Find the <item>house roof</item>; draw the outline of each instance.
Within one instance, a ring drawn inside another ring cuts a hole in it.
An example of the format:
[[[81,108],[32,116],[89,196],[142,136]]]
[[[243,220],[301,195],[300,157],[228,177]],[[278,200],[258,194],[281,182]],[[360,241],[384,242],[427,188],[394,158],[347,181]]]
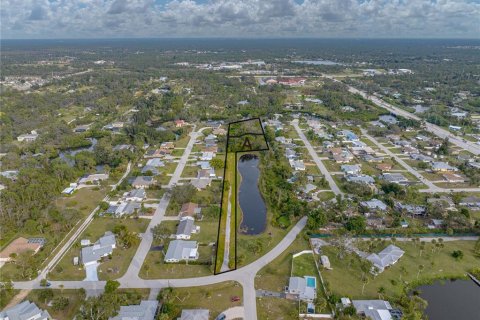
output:
[[[186,215],[191,215],[195,214],[196,211],[199,206],[198,204],[191,202],[187,202],[189,203],[184,203],[181,208],[180,213]]]
[[[209,310],[207,309],[183,309],[181,315],[180,320],[208,320],[209,318]]]
[[[190,236],[195,227],[194,224],[194,220],[191,218],[183,218],[178,225],[176,235],[185,235]]]
[[[29,301],[24,301],[10,308],[6,309],[0,313],[0,319],[19,320],[27,320],[31,319],[40,320],[47,320],[52,319],[48,311],[41,310],[36,304]]]
[[[127,197],[129,197],[134,198],[132,197],[138,198],[142,198],[146,197],[146,193],[144,189],[134,189],[129,192],[128,191]]]
[[[374,320],[391,320],[392,318],[390,311],[392,308],[388,301],[380,300],[353,300],[352,302],[354,306],[358,313],[362,313],[368,318]]]
[[[370,199],[372,200],[360,202],[362,203],[360,204],[362,205],[369,208],[369,209],[373,209],[386,210],[387,208],[386,204],[381,201],[382,200],[374,199]]]
[[[189,258],[191,251],[197,249],[198,245],[196,241],[173,240],[169,244],[169,246],[167,252],[165,256],[165,260],[185,260]]]
[[[93,246],[83,247],[81,251],[82,262],[85,264],[91,262],[98,261],[101,257],[112,253],[113,247],[116,243],[115,235],[111,232],[107,231],[104,236],[101,237]]]
[[[121,306],[118,315],[108,319],[111,320],[154,320],[158,306],[158,301],[150,300],[142,300],[139,305]]]
[[[145,185],[149,185],[153,184],[153,177],[149,176],[137,176],[133,182],[132,181],[132,185],[137,185],[141,186]]]
[[[395,263],[403,256],[404,252],[403,250],[394,245],[390,245],[377,254],[374,253],[369,255],[366,259],[372,262],[373,265],[378,268],[381,273],[387,267]]]

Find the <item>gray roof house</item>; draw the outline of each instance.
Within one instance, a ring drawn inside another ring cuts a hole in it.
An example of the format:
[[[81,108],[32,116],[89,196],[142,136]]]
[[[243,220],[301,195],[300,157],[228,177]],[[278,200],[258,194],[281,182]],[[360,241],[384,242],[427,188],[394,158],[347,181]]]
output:
[[[146,193],[144,189],[134,189],[132,190],[126,194],[125,199],[127,201],[141,201],[145,199],[146,197]]]
[[[388,301],[380,300],[353,300],[352,302],[358,314],[359,314],[369,319],[376,320],[390,320],[396,319],[392,317],[391,311],[393,311],[392,307]]]
[[[480,207],[480,198],[475,196],[469,196],[461,199],[459,203],[460,206],[464,206],[478,208]]]
[[[0,320],[28,320],[32,319],[39,320],[46,320],[53,319],[47,311],[38,308],[36,304],[29,301],[24,301],[10,308],[4,310],[0,312]]]
[[[147,188],[154,183],[154,180],[152,176],[137,176],[132,183],[132,186],[136,188]]]
[[[118,315],[114,317],[109,318],[109,320],[154,320],[157,311],[158,305],[158,301],[152,300],[142,300],[139,305],[121,306]]]
[[[358,165],[341,165],[341,171],[345,173],[345,174],[354,175],[359,174],[361,171],[361,167]]]
[[[378,269],[377,273],[381,273],[388,267],[394,264],[403,256],[404,252],[403,250],[394,245],[390,245],[377,254],[373,253],[365,258],[371,262],[372,262],[373,266]]]
[[[95,263],[103,257],[107,256],[112,253],[116,246],[116,240],[115,236],[112,232],[108,231],[92,246],[83,247],[81,250],[81,254],[82,262],[85,266]]]
[[[150,172],[154,175],[157,175],[161,172],[156,168],[158,167],[147,165],[146,165],[142,168],[141,173],[144,174],[148,172]]]
[[[408,180],[403,174],[399,173],[383,173],[381,177],[384,180],[390,183],[403,184],[409,183],[408,182]]]
[[[199,255],[198,252],[198,244],[196,241],[174,240],[169,243],[169,246],[166,254],[164,260],[166,262],[172,263],[181,261],[186,260],[197,260]]]
[[[181,315],[182,316],[176,320],[208,320],[209,318],[209,313],[210,313],[208,309],[183,309]]]
[[[451,166],[448,163],[444,162],[433,162],[431,165],[433,171],[440,172],[454,171],[458,171],[458,168]]]
[[[370,199],[372,200],[364,201],[363,201],[360,203],[361,205],[369,210],[373,210],[375,211],[377,210],[384,211],[387,209],[387,205],[380,200],[376,199]]]
[[[289,296],[296,299],[304,301],[313,301],[316,297],[316,278],[311,276],[305,276],[303,277],[290,277],[289,281],[289,285],[286,291],[287,297]]]
[[[379,121],[380,121],[387,124],[394,124],[398,123],[398,122],[397,118],[391,115],[383,115],[379,116]]]
[[[177,231],[175,237],[177,239],[185,239],[187,240],[191,238],[191,234],[199,232],[200,228],[199,226],[195,226],[194,223],[194,218],[190,216],[186,216],[181,218],[179,225],[178,224]]]
[[[395,208],[400,211],[404,210],[405,211],[410,214],[415,215],[424,215],[426,212],[426,206],[407,204],[403,204],[399,202],[398,201],[395,205]]]
[[[347,181],[356,183],[365,184],[374,184],[375,182],[375,181],[371,176],[365,175],[348,175],[346,178]]]

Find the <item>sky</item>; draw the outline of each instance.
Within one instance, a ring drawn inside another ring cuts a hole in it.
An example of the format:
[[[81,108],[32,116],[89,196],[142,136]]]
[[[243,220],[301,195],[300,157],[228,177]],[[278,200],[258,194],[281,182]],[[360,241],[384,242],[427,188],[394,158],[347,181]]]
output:
[[[273,38],[290,37],[339,38],[480,38],[480,0],[196,0],[1,0],[0,11],[1,39],[127,38],[217,37]]]

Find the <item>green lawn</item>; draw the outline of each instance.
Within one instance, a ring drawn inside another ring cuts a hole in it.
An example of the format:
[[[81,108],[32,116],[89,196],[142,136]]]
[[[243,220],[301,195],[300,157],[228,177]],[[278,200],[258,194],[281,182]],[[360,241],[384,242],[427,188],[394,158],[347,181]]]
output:
[[[168,319],[175,320],[181,315],[181,309],[209,309],[210,313],[210,319],[215,319],[220,313],[229,308],[242,305],[243,296],[242,287],[237,282],[229,281],[207,286],[183,288],[173,288],[173,297],[174,312],[171,313],[175,315]],[[240,301],[232,302],[231,299],[234,295],[240,297]]]
[[[95,218],[89,226],[65,255],[55,268],[49,274],[49,279],[54,280],[83,280],[85,277],[85,271],[82,265],[76,266],[73,265],[73,258],[80,256],[80,240],[85,239],[89,239],[92,243],[96,241],[107,231],[111,231],[117,225],[124,224],[130,232],[143,233],[147,228],[149,221],[148,219],[133,219]],[[99,279],[102,280],[115,279],[121,277],[127,269],[135,253],[137,246],[133,246],[127,249],[117,247],[114,251],[111,259],[106,258],[100,265],[98,269]]]
[[[296,301],[277,298],[265,297],[257,298],[257,315],[259,320],[287,320],[298,319],[298,302]]]
[[[384,286],[386,295],[401,295],[403,285],[418,280],[425,280],[446,277],[463,277],[466,271],[480,264],[480,259],[474,257],[473,252],[474,241],[455,241],[444,243],[444,248],[432,252],[432,244],[427,243],[425,249],[420,257],[420,246],[409,242],[397,242],[396,245],[405,251],[404,256],[394,265],[376,277],[371,277],[365,288],[364,294],[362,296],[362,287],[360,261],[357,255],[351,254],[345,255],[343,259],[339,259],[337,249],[330,246],[322,248],[324,254],[329,257],[333,270],[322,271],[322,275],[328,283],[331,291],[340,296],[348,296],[354,298],[378,298],[377,290]],[[457,262],[450,254],[455,250],[463,250],[464,258]],[[419,274],[421,264],[424,268]]]
[[[39,295],[42,290],[34,290],[29,293],[26,299],[30,301],[35,303],[38,307],[49,312],[49,313],[54,319],[61,320],[73,319],[76,313],[79,309],[84,299],[84,298],[79,290],[69,290],[66,289],[62,290],[52,290],[53,294],[52,300],[58,297],[63,297],[67,298],[69,302],[66,308],[62,310],[55,311],[53,307],[49,304],[50,300],[45,303],[45,301],[40,299]]]

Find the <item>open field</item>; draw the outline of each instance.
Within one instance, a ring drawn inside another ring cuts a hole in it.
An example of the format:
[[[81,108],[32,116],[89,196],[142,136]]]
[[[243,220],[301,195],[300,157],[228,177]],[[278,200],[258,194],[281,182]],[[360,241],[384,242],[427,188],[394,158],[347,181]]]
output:
[[[111,231],[117,225],[125,225],[128,231],[138,233],[142,233],[146,230],[149,220],[145,219],[128,219],[96,218],[78,239],[88,239],[93,243],[99,239],[106,231]],[[111,259],[107,259],[99,265],[98,270],[99,279],[103,280],[114,279],[121,277],[128,267],[132,258],[135,253],[138,244],[127,249],[120,247],[117,240],[117,248],[113,250],[113,254]],[[55,268],[49,274],[48,278],[52,280],[83,280],[85,277],[85,271],[82,265],[76,266],[73,265],[73,258],[79,256],[81,248],[78,240],[68,251]]]
[[[331,291],[340,296],[348,296],[352,298],[378,298],[377,290],[381,287],[385,288],[385,295],[399,295],[402,291],[403,284],[407,284],[417,280],[417,275],[420,281],[437,278],[448,277],[463,277],[468,269],[480,265],[480,259],[474,257],[473,252],[474,241],[455,241],[451,242],[444,242],[444,248],[432,252],[433,244],[427,243],[420,257],[420,245],[409,242],[397,242],[396,245],[404,250],[405,254],[397,263],[374,278],[370,277],[369,281],[365,286],[365,290],[362,295],[362,287],[360,261],[356,254],[348,254],[342,259],[338,259],[338,249],[330,246],[322,248],[324,254],[329,257],[333,270],[322,271],[322,275],[328,283]],[[463,250],[464,256],[462,260],[456,261],[450,254],[455,250]],[[379,252],[387,243],[380,245],[374,251]],[[421,271],[419,265],[424,266]]]
[[[298,318],[298,302],[296,301],[277,298],[267,297],[263,297],[261,298],[257,298],[257,304],[258,320],[289,320]]]
[[[210,319],[214,319],[222,312],[229,308],[242,305],[243,296],[242,293],[242,287],[237,282],[230,281],[217,284],[205,286],[185,288],[173,288],[172,296],[174,297],[172,303],[174,310],[174,316],[166,319],[176,320],[180,315],[182,309],[209,309],[210,313]],[[240,301],[232,302],[231,299],[234,296],[240,297]]]
[[[52,290],[53,296],[53,298],[45,304],[45,301],[40,298],[40,294],[41,290],[51,290],[51,289],[32,290],[28,295],[27,300],[35,303],[40,308],[48,311],[51,316],[55,319],[60,320],[68,320],[73,319],[76,313],[79,309],[81,305],[85,298],[81,294],[80,290]],[[60,310],[56,311],[51,305],[50,302],[59,297],[63,297],[67,298],[69,302],[67,306],[64,310]]]

